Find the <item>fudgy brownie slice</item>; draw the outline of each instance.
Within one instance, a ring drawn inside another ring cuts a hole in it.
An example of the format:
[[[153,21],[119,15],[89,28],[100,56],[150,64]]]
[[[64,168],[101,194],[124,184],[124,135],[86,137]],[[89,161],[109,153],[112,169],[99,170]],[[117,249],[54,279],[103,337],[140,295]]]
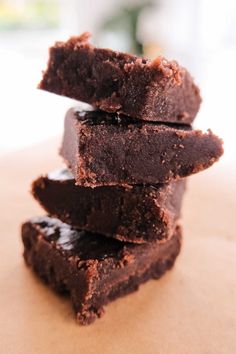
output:
[[[71,108],[66,114],[64,135],[62,144],[61,153],[67,165],[71,170],[78,185],[94,187],[104,185],[147,184],[154,184],[167,182],[196,173],[210,166],[219,159],[223,152],[221,140],[210,132],[204,133],[198,130],[192,130],[191,126],[169,125],[157,123],[138,121],[133,119],[99,111],[82,112]]]
[[[159,121],[185,123],[191,123],[198,112],[201,100],[198,87],[194,83],[192,78],[188,72],[174,61],[168,61],[162,57],[157,57],[154,61],[119,52],[108,49],[95,48],[88,41],[88,32],[78,37],[72,37],[66,42],[57,42],[50,50],[50,55],[47,68],[38,87],[42,89],[89,103],[107,112],[119,112],[138,119],[153,121]]]
[[[75,181],[71,173],[67,170],[60,170],[40,177],[32,183],[32,192],[34,196],[45,209],[47,213],[74,227],[98,233],[121,240],[130,242],[141,243],[153,241],[159,239],[167,239],[173,234],[177,221],[180,217],[181,203],[185,188],[185,180],[165,184],[144,186],[140,185],[130,186],[125,187],[119,186],[109,186],[93,188],[80,186],[75,185]]]
[[[181,242],[181,229],[177,227],[171,239],[163,243],[152,243],[137,245],[122,242],[104,237],[98,237],[89,232],[76,230],[58,220],[47,217],[38,217],[30,220],[22,225],[22,236],[24,247],[24,257],[28,265],[47,283],[60,293],[69,293],[77,318],[81,324],[89,324],[104,313],[103,306],[115,299],[138,289],[140,284],[152,278],[157,279],[167,270],[171,268],[180,250]]]

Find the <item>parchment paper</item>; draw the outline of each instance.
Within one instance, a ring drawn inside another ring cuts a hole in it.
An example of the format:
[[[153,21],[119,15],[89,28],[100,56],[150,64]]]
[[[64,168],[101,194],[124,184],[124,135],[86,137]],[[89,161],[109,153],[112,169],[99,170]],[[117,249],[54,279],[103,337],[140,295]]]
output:
[[[184,241],[183,248],[174,268],[159,281],[152,281],[142,286],[139,291],[116,301],[106,307],[106,314],[89,327],[82,327],[77,324],[69,300],[58,296],[39,281],[25,265],[22,258],[22,247],[19,234],[19,224],[30,217],[43,212],[28,192],[31,180],[39,175],[62,165],[61,159],[57,155],[58,139],[1,158],[1,202],[0,283],[0,352],[5,354],[12,353],[36,354],[41,353],[88,353],[104,354],[108,353],[177,354],[236,354],[236,233],[235,229],[236,211],[235,203],[236,197],[236,174],[225,168],[223,162],[209,170],[190,179],[183,209]]]

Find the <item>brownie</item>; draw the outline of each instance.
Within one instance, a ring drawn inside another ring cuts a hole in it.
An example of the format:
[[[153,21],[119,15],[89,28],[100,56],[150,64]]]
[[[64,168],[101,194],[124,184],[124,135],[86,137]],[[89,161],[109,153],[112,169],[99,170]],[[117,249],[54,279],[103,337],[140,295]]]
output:
[[[62,147],[60,152],[67,165],[71,169],[77,184],[90,187],[106,185],[147,184],[163,183],[191,175],[207,168],[220,158],[223,152],[221,140],[210,131],[204,133],[198,130],[194,130],[189,126],[144,122],[121,116],[100,111],[81,111],[72,108],[67,113],[65,119],[65,127]]]
[[[55,219],[47,217],[35,217],[22,225],[22,238],[24,246],[24,257],[27,263],[43,280],[60,293],[69,293],[78,321],[82,324],[89,324],[104,313],[104,306],[115,299],[138,289],[140,284],[150,279],[158,279],[164,272],[172,267],[180,250],[181,242],[181,229],[177,227],[171,239],[162,243],[151,243],[136,245],[105,237],[99,237],[86,231],[79,231]]]
[[[32,193],[36,200],[40,203],[47,213],[74,227],[94,232],[125,241],[137,243],[142,243],[152,241],[159,239],[167,239],[173,234],[177,221],[180,216],[181,203],[185,188],[185,180],[174,182],[167,184],[151,185],[147,186],[139,185],[123,187],[121,186],[106,186],[94,188],[80,186],[76,186],[72,174],[66,169],[55,171],[47,175],[40,177],[32,183]]]
[[[56,42],[54,46],[50,48],[50,55],[47,68],[40,83],[39,88],[88,103],[107,112],[119,112],[132,117],[143,120],[185,123],[191,123],[197,114],[201,101],[199,90],[187,70],[180,66],[174,61],[170,61],[160,56],[154,60],[150,60],[132,55],[118,52],[108,49],[95,48],[88,42],[89,34],[85,33],[80,36],[71,38],[66,42]]]

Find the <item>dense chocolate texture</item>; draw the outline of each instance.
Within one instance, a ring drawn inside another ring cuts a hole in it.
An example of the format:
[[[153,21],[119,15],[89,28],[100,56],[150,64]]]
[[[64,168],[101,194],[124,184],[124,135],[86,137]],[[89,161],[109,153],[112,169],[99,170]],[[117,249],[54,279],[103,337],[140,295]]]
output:
[[[64,135],[62,144],[61,153],[67,165],[71,170],[78,185],[95,187],[105,185],[151,184],[163,183],[191,175],[207,168],[217,161],[223,152],[221,140],[210,132],[204,133],[198,130],[192,130],[191,126],[167,125],[149,122],[143,122],[100,111],[90,111],[82,112],[72,108],[66,113]]]
[[[57,42],[50,50],[50,55],[47,68],[38,87],[42,89],[89,103],[96,107],[108,112],[119,112],[135,118],[150,121],[157,121],[187,123],[191,123],[198,112],[201,101],[198,87],[194,83],[192,78],[188,72],[174,61],[168,61],[162,57],[157,57],[154,61],[106,49],[95,48],[88,41],[89,35],[86,33],[78,37],[73,37],[66,42]]]
[[[140,284],[150,279],[158,279],[164,272],[172,267],[180,250],[181,242],[181,229],[177,227],[172,238],[164,243],[153,243],[138,245],[122,242],[104,237],[100,237],[85,231],[77,231],[55,219],[47,217],[38,217],[30,220],[22,225],[22,238],[24,246],[24,257],[28,265],[47,283],[60,293],[69,293],[77,318],[81,324],[89,324],[104,313],[104,305],[117,298],[137,290]]]
[[[45,210],[49,214],[74,227],[98,233],[124,241],[140,243],[169,238],[173,234],[177,221],[180,216],[181,203],[185,188],[185,180],[165,184],[145,186],[140,185],[124,187],[118,186],[109,186],[93,188],[80,186],[76,186],[72,174],[67,170],[60,170],[45,176],[41,176],[32,183],[32,194]]]

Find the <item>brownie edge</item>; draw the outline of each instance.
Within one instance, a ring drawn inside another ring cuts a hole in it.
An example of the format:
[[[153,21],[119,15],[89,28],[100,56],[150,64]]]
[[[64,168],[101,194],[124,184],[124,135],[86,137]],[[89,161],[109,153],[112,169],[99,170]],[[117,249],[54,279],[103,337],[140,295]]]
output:
[[[64,294],[69,294],[79,323],[84,325],[89,324],[104,313],[104,306],[114,300],[138,289],[139,285],[151,279],[159,279],[167,270],[172,267],[180,250],[182,233],[178,225],[171,239],[162,243],[158,242],[138,245],[122,242],[104,237],[99,238],[88,232],[76,230],[58,220],[47,217],[35,217],[22,225],[22,239],[24,247],[24,257],[26,262],[42,280],[59,293]]]
[[[68,170],[64,169],[52,172],[35,180],[32,185],[32,194],[48,214],[76,228],[98,233],[127,242],[142,243],[168,239],[173,233],[177,222],[180,217],[182,201],[186,183],[185,179],[172,182],[168,184],[146,185],[148,186],[137,185],[124,187],[120,186],[106,186],[93,188],[80,186],[76,185],[72,175]]]

